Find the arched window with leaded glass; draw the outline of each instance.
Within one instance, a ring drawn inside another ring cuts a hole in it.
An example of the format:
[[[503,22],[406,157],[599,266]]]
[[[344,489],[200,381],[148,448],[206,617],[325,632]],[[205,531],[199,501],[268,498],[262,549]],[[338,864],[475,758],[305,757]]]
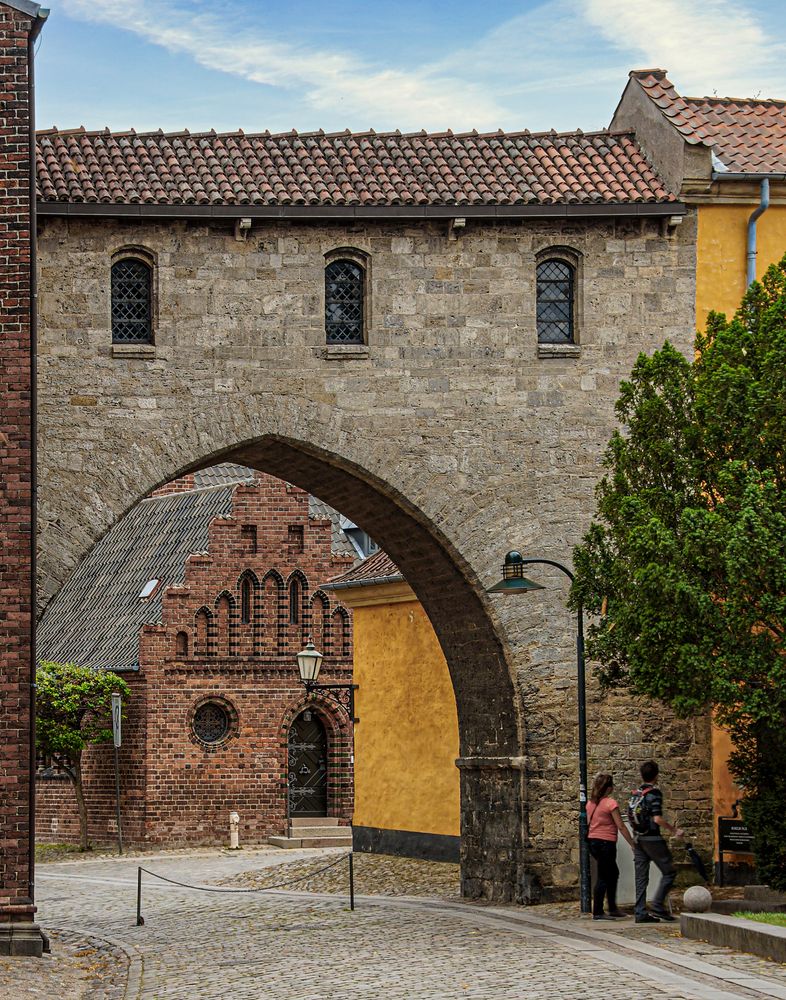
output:
[[[112,342],[116,344],[153,344],[153,267],[151,263],[140,256],[121,256],[113,262],[111,269],[111,312]]]
[[[573,264],[563,258],[549,257],[540,261],[537,266],[536,306],[537,310],[537,330],[538,342],[542,344],[575,344],[575,278],[576,270]]]
[[[366,313],[367,309],[366,280],[366,268],[360,259],[347,256],[341,256],[330,259],[325,268],[325,320],[326,342],[330,345],[363,345],[366,341]]]

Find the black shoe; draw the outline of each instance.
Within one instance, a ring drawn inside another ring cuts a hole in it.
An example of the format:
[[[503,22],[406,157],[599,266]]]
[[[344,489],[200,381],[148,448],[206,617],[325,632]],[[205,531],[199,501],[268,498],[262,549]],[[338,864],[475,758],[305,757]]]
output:
[[[614,919],[625,919],[630,915],[623,911],[616,909],[609,911],[609,916]]]
[[[613,920],[614,918],[612,915],[603,914],[593,915],[593,920]]]
[[[659,923],[660,919],[656,916],[652,915],[649,913],[645,913],[644,915],[635,917],[635,923],[640,924]]]
[[[654,908],[650,911],[658,920],[666,922],[675,922],[676,918],[667,910],[658,908]]]

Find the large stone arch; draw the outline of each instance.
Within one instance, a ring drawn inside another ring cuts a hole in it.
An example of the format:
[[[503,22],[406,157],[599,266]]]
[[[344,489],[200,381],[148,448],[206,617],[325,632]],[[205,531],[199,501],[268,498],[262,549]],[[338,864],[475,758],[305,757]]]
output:
[[[276,433],[247,437],[196,458],[186,450],[206,437],[180,434],[175,429],[149,446],[133,445],[133,461],[112,463],[103,471],[100,496],[88,483],[82,496],[58,497],[59,525],[67,523],[70,537],[82,540],[68,552],[76,564],[106,530],[151,490],[180,475],[223,461],[237,462],[280,477],[320,497],[364,527],[398,564],[427,612],[442,645],[451,674],[459,718],[463,889],[466,896],[502,900],[520,899],[531,891],[523,844],[525,822],[521,709],[497,620],[475,565],[462,552],[463,537],[451,538],[425,512],[439,517],[449,497],[430,488],[432,479],[405,459],[388,465],[386,478],[323,446],[335,430],[331,416],[315,406],[312,433],[319,429],[322,446]],[[64,552],[44,542],[40,561],[44,591],[55,592],[51,582],[67,575],[67,567],[56,558]],[[213,418],[227,440],[241,423],[255,424],[255,415],[247,408],[236,405]],[[358,433],[342,439],[358,443],[354,455],[375,447]],[[305,425],[306,403],[301,398],[297,407],[301,430]],[[288,423],[281,411],[273,424]],[[282,412],[293,404],[282,401]]]

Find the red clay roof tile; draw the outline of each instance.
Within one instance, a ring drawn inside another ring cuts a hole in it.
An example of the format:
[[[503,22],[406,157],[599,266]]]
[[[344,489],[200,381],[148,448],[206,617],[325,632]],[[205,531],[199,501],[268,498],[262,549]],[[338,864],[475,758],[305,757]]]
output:
[[[786,173],[786,101],[771,100],[707,97],[696,98],[679,96],[665,71],[658,68],[631,73],[654,103],[658,106],[689,143],[696,144],[702,143],[711,146],[726,169],[736,173]]]
[[[264,205],[509,205],[579,203],[650,203],[676,200],[639,150],[632,133],[521,133],[463,134],[291,133],[276,135],[157,133],[146,134],[79,131],[46,130],[38,134],[37,178],[39,199],[45,202],[102,203]]]
[[[403,575],[384,550],[378,550],[347,571],[331,579],[324,589],[329,589],[333,586],[357,586],[370,585],[374,583],[391,582],[398,580],[403,580]]]

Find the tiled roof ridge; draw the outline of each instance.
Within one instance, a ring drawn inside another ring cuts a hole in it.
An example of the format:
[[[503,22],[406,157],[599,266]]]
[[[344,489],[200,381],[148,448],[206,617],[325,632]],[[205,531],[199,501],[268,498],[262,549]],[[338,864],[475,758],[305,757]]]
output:
[[[643,82],[649,78],[653,78],[663,85],[665,91],[671,90],[675,99],[692,104],[719,104],[724,105],[731,104],[738,105],[786,107],[786,99],[724,96],[714,95],[692,96],[680,94],[673,83],[668,79],[668,71],[661,69],[630,70],[629,76]]]
[[[652,76],[658,79],[665,79],[668,75],[668,71],[661,68],[653,68],[649,69],[630,70],[628,76],[632,78],[644,78]]]
[[[251,483],[238,480],[237,482],[228,481],[221,483],[190,488],[187,490],[176,492],[163,493],[144,497],[138,502],[141,504],[146,504],[152,501],[163,501],[170,500],[174,497],[197,493],[204,493],[220,489],[235,488],[241,486],[254,485]]]
[[[364,586],[404,579],[403,574],[384,549],[379,549],[354,566],[326,582],[325,589],[341,588],[347,586]]]
[[[213,130],[192,133],[188,129],[166,132],[161,129],[139,132],[132,128],[127,130],[93,129],[89,130],[82,126],[62,129],[53,126],[48,128],[35,130],[37,138],[74,136],[147,139],[152,138],[174,139],[179,138],[199,139],[203,138],[220,139],[230,138],[261,139],[355,138],[372,137],[380,139],[391,138],[409,139],[420,138],[492,139],[497,138],[565,139],[573,136],[589,139],[600,137],[635,137],[635,131],[631,129],[612,130],[607,128],[587,131],[578,128],[559,132],[553,129],[533,132],[528,129],[479,132],[475,129],[455,132],[451,129],[433,132],[424,129],[407,132],[397,130],[377,131],[372,128],[356,131],[348,129],[329,132],[323,130],[299,131],[294,129],[281,132],[260,131],[256,132],[246,132],[242,129],[220,132]]]
[[[684,96],[680,95],[682,100],[687,103],[700,104],[734,104],[738,105],[786,107],[786,99],[745,97],[722,97],[715,95],[698,97]]]

